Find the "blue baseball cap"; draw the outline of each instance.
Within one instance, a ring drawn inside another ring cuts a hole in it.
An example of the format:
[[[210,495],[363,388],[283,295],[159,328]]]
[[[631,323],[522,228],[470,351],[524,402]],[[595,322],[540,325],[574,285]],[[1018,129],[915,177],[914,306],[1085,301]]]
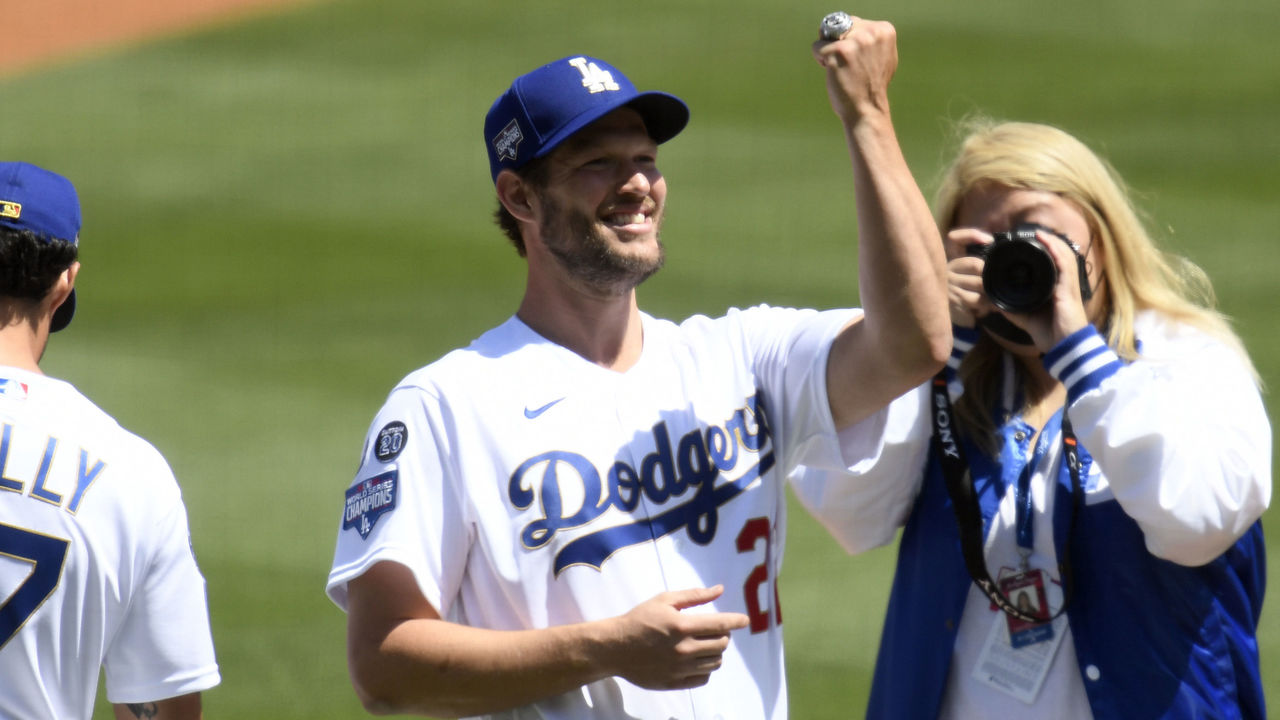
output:
[[[31,164],[22,162],[0,162],[0,226],[29,231],[45,242],[56,239],[78,244],[78,236],[81,226],[81,214],[77,193],[71,182],[62,176]],[[50,331],[60,331],[70,323],[75,311],[75,290],[54,313]]]
[[[673,95],[655,91],[639,92],[619,70],[599,59],[578,55],[566,57],[543,66],[515,79],[509,89],[496,99],[486,117],[484,131],[493,180],[504,169],[518,169],[533,159],[545,156],[570,136],[607,114],[623,106],[633,107],[643,117],[649,135],[660,144],[678,134],[688,122],[689,110],[685,103]]]

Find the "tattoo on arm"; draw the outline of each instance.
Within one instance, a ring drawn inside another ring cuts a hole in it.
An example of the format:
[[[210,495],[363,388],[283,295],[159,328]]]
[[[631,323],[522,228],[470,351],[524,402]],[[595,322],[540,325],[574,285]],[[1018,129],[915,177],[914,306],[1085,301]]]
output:
[[[126,705],[136,718],[154,718],[158,715],[159,709],[157,703],[152,702],[148,703],[130,703]]]

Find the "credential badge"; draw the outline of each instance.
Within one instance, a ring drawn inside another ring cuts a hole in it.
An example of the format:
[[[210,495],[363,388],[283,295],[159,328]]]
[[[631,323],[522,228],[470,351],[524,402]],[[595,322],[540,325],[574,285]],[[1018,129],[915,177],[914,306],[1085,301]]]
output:
[[[506,159],[513,160],[517,159],[519,144],[523,141],[524,137],[516,119],[512,119],[497,135],[492,142],[496,154],[499,161]]]

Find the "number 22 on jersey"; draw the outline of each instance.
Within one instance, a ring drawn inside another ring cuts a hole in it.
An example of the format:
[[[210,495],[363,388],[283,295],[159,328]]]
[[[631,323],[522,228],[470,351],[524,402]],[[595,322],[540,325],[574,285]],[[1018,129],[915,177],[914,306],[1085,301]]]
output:
[[[754,567],[744,583],[743,588],[750,625],[752,634],[764,632],[769,628],[771,620],[781,625],[782,617],[776,580],[771,580],[769,573],[772,566],[772,534],[768,517],[756,517],[747,521],[736,538],[736,547],[740,553],[752,552],[761,540],[765,541],[764,562]],[[762,593],[767,593],[770,585],[772,586],[772,613],[766,604],[768,600],[767,596],[762,603]]]

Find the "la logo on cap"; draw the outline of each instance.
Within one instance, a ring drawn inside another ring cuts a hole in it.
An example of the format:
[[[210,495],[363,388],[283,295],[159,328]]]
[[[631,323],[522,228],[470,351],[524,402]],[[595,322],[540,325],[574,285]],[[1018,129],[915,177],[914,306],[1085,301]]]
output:
[[[616,91],[620,89],[610,72],[603,70],[594,62],[588,63],[584,57],[578,57],[568,61],[583,74],[583,86],[587,88],[589,92],[593,94],[605,91]]]
[[[12,218],[15,219],[20,218],[22,209],[22,205],[20,203],[5,201],[0,201],[0,217]]]

